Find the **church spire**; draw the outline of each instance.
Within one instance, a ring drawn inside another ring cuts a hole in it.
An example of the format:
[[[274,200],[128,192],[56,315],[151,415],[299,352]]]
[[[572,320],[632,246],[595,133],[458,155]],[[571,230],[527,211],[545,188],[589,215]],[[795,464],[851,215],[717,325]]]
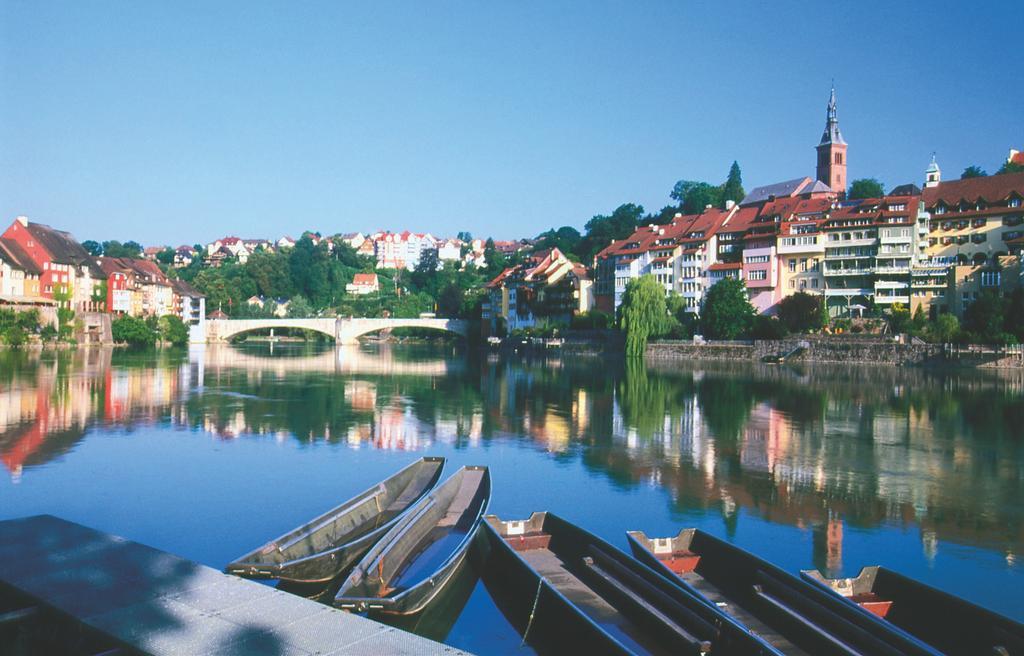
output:
[[[827,115],[826,126],[820,144],[836,143],[837,144],[845,144],[839,129],[837,114],[837,107],[835,87],[833,83],[827,108]]]

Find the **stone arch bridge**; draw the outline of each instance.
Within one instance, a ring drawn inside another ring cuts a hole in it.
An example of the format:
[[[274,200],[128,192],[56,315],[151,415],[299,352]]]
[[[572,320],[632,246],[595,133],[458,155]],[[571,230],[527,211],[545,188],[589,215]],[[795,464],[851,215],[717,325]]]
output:
[[[227,342],[233,337],[242,333],[259,330],[291,328],[316,331],[334,339],[337,344],[347,345],[358,344],[358,338],[363,335],[381,330],[408,327],[438,330],[457,334],[465,338],[469,332],[467,322],[463,320],[436,318],[411,318],[407,319],[395,318],[316,318],[304,319],[285,318],[281,319],[239,319],[207,320],[198,326],[193,326],[191,341],[195,342],[218,343]]]

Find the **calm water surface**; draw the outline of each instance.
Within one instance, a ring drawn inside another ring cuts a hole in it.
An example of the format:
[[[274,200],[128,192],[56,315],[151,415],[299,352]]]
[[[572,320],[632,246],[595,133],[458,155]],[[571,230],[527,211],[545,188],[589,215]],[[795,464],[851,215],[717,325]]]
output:
[[[943,373],[877,368],[795,368],[698,363],[629,366],[588,358],[511,359],[471,355],[446,347],[383,346],[336,350],[279,344],[140,354],[106,349],[42,355],[0,351],[0,519],[47,512],[218,567],[371,485],[423,454],[444,455],[449,473],[465,463],[491,466],[494,486],[491,511],[507,518],[524,518],[533,510],[551,509],[624,548],[627,528],[662,536],[692,525],[735,542],[792,571],[813,567],[852,576],[865,564],[884,564],[1024,621],[1024,373]],[[446,640],[476,653],[527,653],[480,583]]]

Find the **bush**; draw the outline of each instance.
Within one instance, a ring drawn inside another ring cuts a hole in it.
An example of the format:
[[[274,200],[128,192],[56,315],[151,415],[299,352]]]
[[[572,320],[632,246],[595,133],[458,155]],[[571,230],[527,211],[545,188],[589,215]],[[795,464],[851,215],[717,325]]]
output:
[[[751,332],[753,339],[772,340],[777,340],[785,338],[789,333],[785,324],[777,318],[764,315],[758,315],[753,322]]]
[[[112,331],[114,342],[123,343],[133,346],[151,346],[155,344],[158,336],[157,332],[147,324],[145,320],[123,314],[112,321]]]
[[[823,297],[809,294],[805,292],[798,292],[783,299],[778,306],[778,318],[790,332],[808,332],[821,330],[828,324],[828,316]]]
[[[56,341],[59,335],[58,329],[51,324],[42,327],[40,331],[40,336],[43,341],[48,342]]]
[[[745,283],[741,280],[730,278],[724,278],[709,289],[702,302],[700,322],[703,335],[711,339],[732,340],[748,333],[757,310],[748,301]]]
[[[925,334],[928,341],[935,343],[950,343],[954,341],[960,331],[960,325],[959,321],[955,315],[945,313],[938,316],[935,321],[929,324],[925,329]]]
[[[183,322],[181,318],[175,315],[164,315],[158,322],[160,337],[164,340],[176,346],[187,344],[189,339],[189,327]]]

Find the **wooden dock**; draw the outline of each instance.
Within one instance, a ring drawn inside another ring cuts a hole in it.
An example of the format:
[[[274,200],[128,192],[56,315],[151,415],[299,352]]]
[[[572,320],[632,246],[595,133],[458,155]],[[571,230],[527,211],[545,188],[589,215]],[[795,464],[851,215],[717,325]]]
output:
[[[312,654],[333,655],[393,654],[454,656],[466,652],[257,583],[232,576],[162,551],[51,516],[44,515],[0,522],[0,653],[50,653],[93,654],[212,655]]]

